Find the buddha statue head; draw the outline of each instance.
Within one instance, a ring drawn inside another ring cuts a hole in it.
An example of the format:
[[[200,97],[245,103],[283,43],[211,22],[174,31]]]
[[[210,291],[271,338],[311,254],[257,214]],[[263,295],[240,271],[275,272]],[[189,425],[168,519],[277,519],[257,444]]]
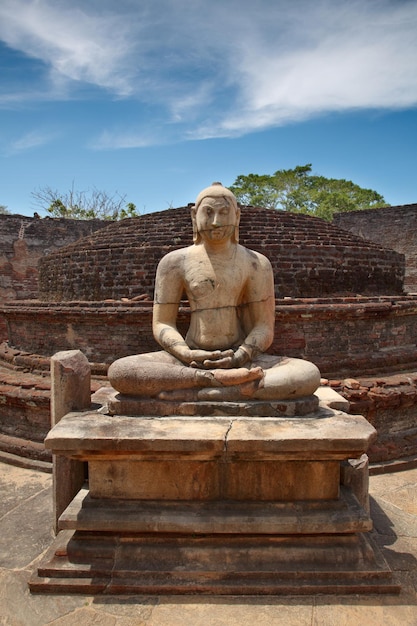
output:
[[[193,230],[193,241],[196,244],[201,242],[201,234],[198,222],[197,216],[199,209],[206,205],[217,206],[223,205],[229,208],[229,224],[232,228],[231,238],[234,243],[238,243],[239,235],[238,231],[240,218],[240,209],[236,199],[233,193],[219,182],[214,182],[212,185],[202,190],[198,195],[195,204],[191,209],[191,214]]]

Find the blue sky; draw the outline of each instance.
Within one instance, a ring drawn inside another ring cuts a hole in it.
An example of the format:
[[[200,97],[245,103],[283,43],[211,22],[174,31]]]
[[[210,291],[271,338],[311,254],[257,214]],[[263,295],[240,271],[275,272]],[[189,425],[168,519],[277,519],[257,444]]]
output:
[[[199,190],[217,179],[230,186],[239,174],[268,173],[312,162],[314,172],[328,177],[347,178],[364,187],[377,190],[392,205],[417,203],[417,0],[105,0],[0,0],[0,202],[12,212],[29,215],[40,211],[30,193],[48,186],[59,191],[98,189],[127,196],[144,213],[185,205],[194,200]]]

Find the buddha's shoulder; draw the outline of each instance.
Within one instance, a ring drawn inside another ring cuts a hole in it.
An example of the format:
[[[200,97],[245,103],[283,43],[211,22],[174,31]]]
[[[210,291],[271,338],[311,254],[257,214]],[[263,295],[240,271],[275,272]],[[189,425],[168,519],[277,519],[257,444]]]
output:
[[[238,244],[238,256],[241,262],[245,261],[246,262],[252,264],[254,263],[262,268],[268,269],[271,267],[271,263],[267,257],[261,253],[250,249]]]
[[[161,258],[159,264],[165,266],[174,265],[178,265],[178,263],[181,263],[189,256],[193,246],[189,246],[189,247],[173,250],[169,252]]]

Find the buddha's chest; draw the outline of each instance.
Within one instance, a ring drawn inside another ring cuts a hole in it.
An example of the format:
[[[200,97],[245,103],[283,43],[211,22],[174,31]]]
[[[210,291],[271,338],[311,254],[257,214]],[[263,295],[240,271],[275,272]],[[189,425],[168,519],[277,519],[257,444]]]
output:
[[[243,269],[235,266],[232,268],[228,267],[224,264],[213,262],[201,262],[197,264],[191,264],[186,268],[185,277],[185,287],[189,301],[201,305],[202,302],[211,307],[219,306],[236,305],[240,299],[245,283],[245,278]]]

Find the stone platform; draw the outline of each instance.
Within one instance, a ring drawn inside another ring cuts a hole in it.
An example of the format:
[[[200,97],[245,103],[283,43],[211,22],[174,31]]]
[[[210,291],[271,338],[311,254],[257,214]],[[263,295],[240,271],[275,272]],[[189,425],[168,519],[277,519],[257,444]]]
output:
[[[393,593],[400,591],[385,561],[367,534],[373,526],[368,513],[367,464],[348,461],[362,457],[376,432],[364,418],[326,407],[302,417],[189,417],[109,416],[92,410],[67,414],[50,432],[45,443],[55,456],[76,463],[88,462],[89,484],[71,500],[59,519],[59,535],[29,584],[32,591],[67,593],[133,593],[226,594]]]

